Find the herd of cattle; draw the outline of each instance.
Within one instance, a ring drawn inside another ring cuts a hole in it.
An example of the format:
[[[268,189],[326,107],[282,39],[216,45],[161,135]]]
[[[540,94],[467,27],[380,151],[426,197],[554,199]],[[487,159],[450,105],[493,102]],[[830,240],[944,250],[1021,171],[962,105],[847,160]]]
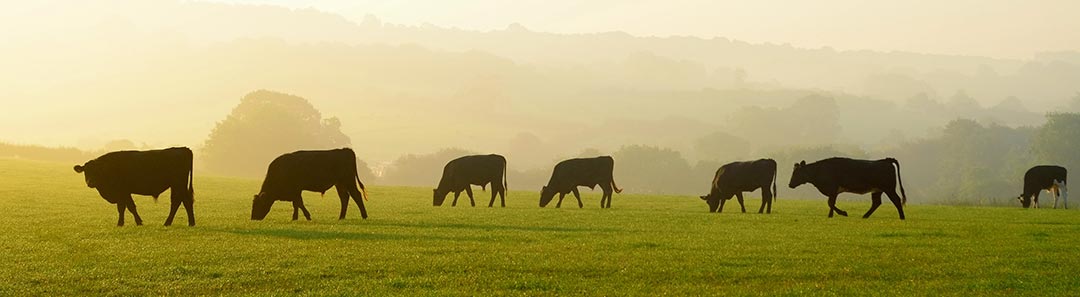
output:
[[[117,206],[119,226],[124,225],[125,212],[130,211],[138,226],[142,223],[131,194],[151,196],[155,198],[170,188],[171,209],[164,225],[170,226],[181,204],[185,208],[189,225],[194,226],[193,152],[188,148],[180,147],[160,150],[111,152],[73,168],[84,175],[87,187],[96,189],[105,200]],[[340,219],[345,218],[350,198],[357,204],[362,218],[369,217],[363,201],[367,200],[366,188],[357,174],[355,153],[349,148],[321,151],[299,151],[279,156],[270,163],[260,190],[252,200],[251,220],[263,220],[276,200],[292,202],[294,221],[302,211],[307,221],[312,219],[304,204],[301,192],[308,191],[323,193],[335,186],[341,202]],[[896,159],[864,160],[835,157],[811,163],[801,162],[794,164],[789,187],[794,188],[809,183],[828,198],[829,216],[847,216],[847,212],[836,207],[835,202],[840,193],[871,194],[872,206],[862,218],[868,218],[882,203],[882,194],[886,195],[897,209],[900,220],[906,219],[903,209],[907,199],[900,175],[900,164]],[[720,167],[712,180],[710,193],[699,197],[708,204],[710,212],[721,212],[726,201],[736,197],[744,213],[743,193],[762,189],[762,202],[758,212],[770,213],[776,196],[777,163],[770,158],[753,161],[729,163]],[[507,187],[506,174],[506,160],[502,155],[491,154],[460,157],[447,163],[437,187],[433,191],[433,206],[441,206],[450,192],[454,193],[453,207],[463,190],[475,207],[471,185],[492,186],[491,199],[488,206],[493,207],[497,195],[504,208]],[[560,207],[566,194],[573,194],[580,207],[584,207],[577,187],[602,188],[601,208],[610,208],[613,193],[621,193],[613,178],[614,160],[608,156],[591,158],[578,158],[562,161],[555,166],[550,179],[540,192],[539,207],[546,207],[558,193],[556,207]],[[1023,193],[1017,198],[1023,207],[1039,207],[1039,195],[1044,189],[1054,195],[1054,209],[1059,196],[1067,209],[1066,169],[1059,166],[1036,166],[1025,172]]]

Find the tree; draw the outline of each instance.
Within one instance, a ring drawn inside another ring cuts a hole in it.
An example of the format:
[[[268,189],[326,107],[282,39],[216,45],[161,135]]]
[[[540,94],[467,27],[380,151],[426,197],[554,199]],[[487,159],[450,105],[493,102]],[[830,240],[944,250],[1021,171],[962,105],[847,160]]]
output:
[[[749,155],[750,149],[750,143],[746,139],[724,132],[718,131],[709,134],[698,139],[694,143],[694,148],[700,159],[705,160],[718,160],[735,161],[744,159]]]
[[[1080,153],[1077,149],[1080,145],[1080,114],[1074,113],[1051,113],[1046,116],[1047,122],[1037,130],[1033,138],[1032,150],[1038,161],[1044,164],[1050,164],[1063,166],[1068,170],[1080,170]]]
[[[475,155],[475,152],[457,148],[446,148],[433,153],[424,155],[408,154],[400,157],[388,168],[386,173],[382,178],[382,183],[397,185],[428,186],[433,186],[438,183],[444,168],[447,163],[452,160],[467,155]]]
[[[306,99],[293,95],[264,90],[260,90],[245,95],[238,106],[212,130],[202,149],[202,156],[207,169],[215,173],[240,176],[257,176],[264,173],[269,163],[279,155],[299,150],[314,150],[346,147],[350,145],[350,139],[340,131],[341,122],[336,118],[323,119],[321,113],[312,106]]]
[[[103,147],[104,150],[110,152],[114,151],[133,150],[137,148],[134,142],[126,139],[119,139],[117,140],[113,140],[106,143]]]
[[[692,185],[696,183],[706,183],[710,177],[692,177],[692,171],[688,163],[679,152],[669,149],[652,146],[636,145],[622,147],[612,155],[615,160],[614,175],[616,181],[629,189],[631,184],[635,193],[687,193],[695,189]]]

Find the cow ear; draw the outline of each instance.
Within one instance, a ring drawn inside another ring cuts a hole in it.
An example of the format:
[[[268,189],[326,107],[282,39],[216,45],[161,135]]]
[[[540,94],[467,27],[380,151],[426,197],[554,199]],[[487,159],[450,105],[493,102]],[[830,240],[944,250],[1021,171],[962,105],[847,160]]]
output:
[[[805,166],[806,164],[805,160],[804,160],[800,162],[800,166]]]
[[[75,165],[74,167],[74,171],[78,173],[80,173],[84,172],[84,167],[81,165]]]

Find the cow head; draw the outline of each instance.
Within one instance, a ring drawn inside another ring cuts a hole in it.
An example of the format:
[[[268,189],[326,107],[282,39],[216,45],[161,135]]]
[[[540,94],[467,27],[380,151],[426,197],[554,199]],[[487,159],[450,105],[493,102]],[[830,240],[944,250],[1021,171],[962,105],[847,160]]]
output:
[[[435,207],[441,206],[444,202],[449,192],[448,190],[444,190],[440,191],[440,189],[435,188],[437,189],[433,189],[433,206],[437,206]]]
[[[74,171],[78,173],[83,173],[86,183],[89,188],[97,188],[98,172],[97,167],[94,161],[89,161],[83,165],[74,165]]]
[[[716,212],[718,208],[722,205],[724,201],[732,199],[734,195],[723,195],[720,193],[711,193],[703,196],[699,196],[699,198],[706,202],[710,208],[710,212]]]
[[[540,192],[540,197],[539,206],[542,207],[546,207],[553,199],[556,193],[554,190],[550,190],[547,186],[543,186]]]
[[[710,194],[702,196],[699,196],[699,198],[706,202],[709,206],[710,212],[715,212],[719,206],[721,202],[720,196],[714,193],[710,193]]]
[[[1025,197],[1025,196],[1021,194],[1021,195],[1017,197],[1017,199],[1021,204],[1023,207],[1024,208],[1028,208],[1031,206],[1032,202],[1032,200],[1030,196],[1029,197]]]
[[[807,183],[809,178],[807,173],[805,171],[806,164],[805,159],[799,163],[795,163],[791,178],[789,183],[789,187],[793,189],[800,185]]]
[[[264,219],[269,212],[274,201],[270,196],[263,192],[254,196],[252,207],[251,220],[260,220]]]

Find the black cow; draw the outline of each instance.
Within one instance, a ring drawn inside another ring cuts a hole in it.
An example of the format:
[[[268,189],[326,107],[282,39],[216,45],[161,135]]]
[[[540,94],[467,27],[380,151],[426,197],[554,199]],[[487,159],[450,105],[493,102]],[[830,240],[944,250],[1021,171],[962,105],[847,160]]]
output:
[[[112,204],[116,204],[119,217],[117,226],[124,226],[125,210],[130,210],[137,225],[142,225],[142,220],[136,209],[132,194],[152,196],[156,200],[166,189],[170,189],[171,209],[164,225],[170,226],[181,203],[186,208],[189,227],[195,225],[193,210],[193,152],[184,146],[161,150],[137,151],[123,151],[111,152],[89,161],[82,165],[73,166],[75,172],[84,174],[86,183],[89,188],[95,188],[104,199]]]
[[[907,200],[900,176],[900,166],[898,160],[891,158],[876,160],[859,160],[839,157],[835,157],[808,164],[804,161],[795,164],[789,187],[793,189],[802,184],[811,183],[823,194],[828,197],[829,217],[833,217],[834,212],[846,217],[848,213],[837,208],[835,204],[838,195],[845,192],[859,194],[872,193],[872,206],[862,218],[868,218],[881,204],[881,194],[886,193],[897,209],[901,220],[906,219],[902,206]],[[895,188],[899,182],[902,197],[896,194]]]
[[[737,198],[743,213],[746,212],[742,193],[755,191],[760,188],[762,192],[762,203],[759,209],[759,213],[766,211],[770,214],[772,203],[777,194],[776,185],[776,179],[777,163],[771,159],[761,159],[756,161],[734,162],[723,165],[717,170],[711,185],[710,194],[699,197],[708,203],[711,212],[722,212],[725,202],[731,199],[733,195]],[[772,185],[771,192],[768,186]]]
[[[483,188],[490,183],[492,187],[491,198],[488,206],[492,208],[497,194],[499,195],[502,207],[505,207],[505,193],[507,184],[505,179],[506,165],[506,160],[503,156],[495,154],[477,155],[465,156],[452,160],[446,164],[437,188],[433,189],[433,206],[441,206],[449,192],[454,192],[454,199],[451,206],[456,206],[460,193],[465,191],[470,200],[471,205],[475,207],[471,185],[478,185]]]
[[[552,200],[555,194],[559,194],[559,201],[555,207],[560,208],[564,197],[567,193],[572,193],[578,201],[580,208],[584,208],[577,187],[584,186],[594,189],[598,184],[603,191],[601,203],[601,208],[611,208],[612,191],[619,194],[623,190],[618,188],[613,179],[613,172],[614,160],[610,155],[592,158],[577,158],[562,161],[555,166],[551,177],[547,185],[542,188],[539,206],[544,208]]]
[[[368,215],[363,200],[367,198],[366,189],[357,174],[355,153],[348,148],[320,151],[299,151],[282,155],[273,160],[270,164],[259,194],[255,195],[253,200],[251,220],[263,220],[275,201],[288,201],[293,203],[293,220],[298,220],[298,210],[302,210],[306,220],[312,220],[303,202],[301,191],[311,191],[323,193],[335,186],[341,202],[340,220],[345,218],[350,196],[358,205],[362,218],[366,219]]]
[[[1054,195],[1054,208],[1056,209],[1059,195],[1062,199],[1065,207],[1067,210],[1067,187],[1066,185],[1067,171],[1064,167],[1049,165],[1043,165],[1030,168],[1024,175],[1024,186],[1023,193],[1017,198],[1021,203],[1024,208],[1029,208],[1033,203],[1035,208],[1039,208],[1039,195],[1042,190],[1046,190]]]

